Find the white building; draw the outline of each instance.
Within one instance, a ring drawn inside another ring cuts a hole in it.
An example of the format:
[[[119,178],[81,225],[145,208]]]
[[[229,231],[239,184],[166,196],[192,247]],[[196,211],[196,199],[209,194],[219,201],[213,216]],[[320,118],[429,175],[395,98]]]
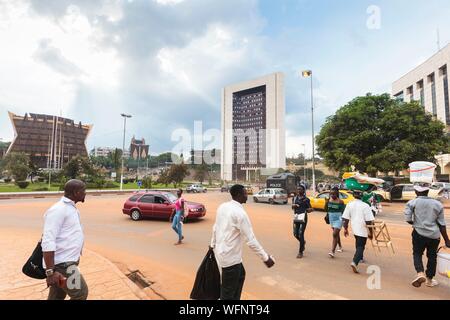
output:
[[[275,173],[281,168],[286,168],[285,149],[285,112],[284,77],[283,73],[274,73],[257,79],[227,86],[222,91],[222,126],[221,179],[226,181],[237,180],[250,180],[258,174],[267,175]]]
[[[444,123],[447,127],[447,131],[450,132],[450,113],[448,75],[448,67],[450,64],[450,43],[423,63],[393,83],[392,90],[392,94],[397,98],[407,102],[414,100],[419,102],[426,110]],[[440,155],[436,157],[442,174],[450,174],[450,155]]]
[[[95,148],[91,150],[91,155],[95,157],[107,157],[117,148],[107,147],[95,147]],[[125,150],[124,155],[125,158],[129,158],[130,157],[130,153],[129,150]]]

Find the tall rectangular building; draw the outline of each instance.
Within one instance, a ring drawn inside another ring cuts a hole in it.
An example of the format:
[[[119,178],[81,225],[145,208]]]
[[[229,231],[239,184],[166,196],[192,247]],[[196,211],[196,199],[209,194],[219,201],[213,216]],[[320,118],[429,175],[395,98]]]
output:
[[[406,102],[417,101],[423,106],[426,111],[432,114],[446,125],[447,133],[450,134],[450,95],[448,79],[448,69],[450,65],[450,43],[423,63],[393,83],[392,89],[392,93],[396,98]],[[438,174],[445,175],[450,175],[450,154],[435,155],[438,166]]]
[[[222,142],[221,165],[221,178],[226,181],[237,180],[250,180],[258,174],[268,175],[275,173],[281,168],[285,169],[285,112],[284,77],[282,73],[274,73],[260,78],[225,87],[222,91]]]
[[[450,43],[423,63],[393,83],[392,88],[392,94],[397,98],[407,102],[414,100],[419,102],[427,111],[446,124],[448,131],[450,128],[450,110],[449,97],[448,74],[448,68],[450,64]]]

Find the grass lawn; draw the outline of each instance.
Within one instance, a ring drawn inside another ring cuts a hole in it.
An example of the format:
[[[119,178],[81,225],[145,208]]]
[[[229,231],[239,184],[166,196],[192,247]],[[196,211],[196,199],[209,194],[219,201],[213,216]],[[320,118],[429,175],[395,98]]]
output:
[[[34,183],[30,183],[26,189],[22,189],[13,183],[0,183],[0,193],[5,192],[23,192],[44,191],[59,191],[59,186],[53,185],[47,190],[43,189],[48,188],[48,184],[41,182],[36,182]],[[139,189],[136,182],[134,183],[129,183],[123,184],[123,190],[130,190]],[[152,189],[161,189],[174,188],[172,184],[166,185],[156,183],[152,185]],[[120,183],[115,182],[116,188],[108,188],[103,190],[120,190]],[[181,188],[184,189],[192,183],[182,183]],[[92,189],[98,189],[97,187]]]

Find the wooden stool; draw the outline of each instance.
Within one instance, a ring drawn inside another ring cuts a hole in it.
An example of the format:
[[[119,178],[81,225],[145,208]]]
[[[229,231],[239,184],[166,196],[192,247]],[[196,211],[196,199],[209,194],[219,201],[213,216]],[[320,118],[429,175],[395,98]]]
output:
[[[385,222],[380,220],[375,220],[373,224],[374,225],[367,225],[367,229],[372,230],[372,236],[373,234],[372,240],[371,242],[374,249],[375,254],[377,254],[377,248],[379,253],[381,253],[381,247],[390,249],[389,252],[395,253],[389,232],[387,226]]]

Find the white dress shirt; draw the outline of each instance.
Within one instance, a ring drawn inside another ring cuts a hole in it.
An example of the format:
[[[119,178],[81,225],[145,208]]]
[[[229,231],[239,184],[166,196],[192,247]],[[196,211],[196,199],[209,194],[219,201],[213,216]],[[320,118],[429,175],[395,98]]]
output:
[[[242,248],[245,240],[250,248],[264,261],[268,261],[269,257],[255,237],[250,220],[242,205],[236,201],[232,200],[219,206],[217,213],[211,241],[211,247],[215,248],[215,253],[218,264],[223,268],[229,267],[238,264],[242,263]]]
[[[43,252],[55,252],[54,261],[54,265],[66,262],[77,262],[80,258],[84,242],[84,237],[78,209],[76,207],[74,202],[66,197],[62,197],[61,200],[48,209],[44,216],[44,230],[42,240],[42,248]]]
[[[373,221],[374,217],[371,209],[369,205],[358,199],[355,199],[346,205],[342,218],[345,219],[350,220],[351,224],[352,231],[354,235],[367,238],[368,236],[368,230],[365,222]]]

